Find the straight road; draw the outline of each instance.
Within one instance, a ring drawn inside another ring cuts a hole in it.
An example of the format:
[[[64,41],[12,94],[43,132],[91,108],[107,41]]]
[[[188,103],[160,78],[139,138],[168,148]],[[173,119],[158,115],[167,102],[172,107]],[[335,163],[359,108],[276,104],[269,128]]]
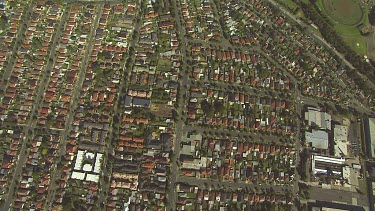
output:
[[[328,49],[329,49],[342,60],[343,63],[351,69],[355,69],[352,65],[351,63],[346,60],[344,55],[343,55],[339,52],[330,44],[323,38],[313,30],[312,31],[311,26],[307,25],[299,20],[282,6],[273,0],[266,0],[275,7],[279,9],[289,18],[295,22],[303,28],[306,28],[306,33],[311,35],[317,40],[324,46]],[[371,111],[371,110],[367,108],[359,102],[356,99],[352,93],[348,93],[348,96],[353,99],[350,100],[355,107],[359,110],[365,111],[363,110]],[[371,82],[367,77],[362,74],[358,72],[359,75],[373,88],[375,88],[375,84],[371,83]],[[338,79],[342,81],[342,80],[337,77],[334,78]],[[346,85],[342,88],[346,89]],[[343,83],[338,83],[341,84]]]
[[[294,179],[293,188],[292,192],[294,197],[295,203],[299,200],[298,196],[299,192],[299,187],[300,177],[299,173],[297,169],[300,164],[300,153],[303,149],[303,145],[301,143],[301,126],[303,122],[301,121],[303,116],[302,113],[303,113],[302,109],[303,107],[301,101],[299,97],[301,94],[301,90],[296,87],[295,90],[294,95],[294,99],[296,99],[296,108],[297,116],[298,116],[296,120],[297,127],[296,136],[294,137],[295,143],[296,158],[295,159]],[[294,210],[297,210],[297,206],[293,206]]]
[[[21,177],[22,169],[27,161],[28,153],[26,146],[29,141],[33,139],[34,134],[34,130],[36,126],[36,122],[38,122],[34,118],[38,112],[40,107],[40,104],[43,100],[46,89],[48,85],[49,77],[49,72],[53,66],[56,54],[56,46],[59,42],[63,28],[62,24],[64,24],[67,18],[67,13],[65,10],[61,18],[62,21],[58,24],[57,31],[54,36],[52,41],[52,45],[50,45],[49,50],[50,53],[48,57],[47,62],[41,77],[39,86],[32,110],[29,115],[29,120],[26,127],[24,127],[23,135],[25,134],[20,151],[17,163],[14,171],[12,180],[11,180],[8,193],[5,199],[5,203],[3,209],[8,211],[10,205],[13,201],[13,193],[17,186],[16,181]]]
[[[270,3],[275,7],[282,11],[286,16],[294,21],[303,28],[306,28],[308,33],[310,34],[320,41],[327,49],[331,49],[331,51],[339,57],[344,63],[346,65],[350,68],[352,69],[356,69],[352,66],[352,64],[347,61],[344,56],[340,53],[330,44],[324,40],[321,36],[311,29],[310,28],[310,27],[299,20],[281,5],[276,2],[273,0],[266,0]]]
[[[109,179],[112,174],[112,168],[108,167],[111,166],[106,164],[107,168],[102,169],[105,171],[102,175],[101,174],[98,200],[97,204],[104,207],[106,206],[106,201],[107,194],[109,190],[109,185],[107,184],[111,181],[105,181],[103,177],[108,177]],[[126,60],[124,63],[122,68],[123,72],[122,79],[119,86],[119,90],[125,89],[128,83],[128,79],[130,78],[131,72],[132,67],[133,63],[128,64],[130,60]],[[108,153],[112,153],[113,149],[111,143],[113,138],[113,117],[108,132],[109,136],[107,140],[110,140],[106,144],[102,163],[107,164],[105,163],[110,161],[108,161]],[[126,93],[120,92],[114,104],[113,110],[113,114],[119,118],[121,118],[123,111],[120,109],[119,111],[119,106],[122,102],[123,98]],[[133,32],[139,32],[140,26],[140,21],[137,21],[139,16],[139,18],[143,16],[142,10],[135,16],[135,23]],[[135,49],[135,45],[139,38],[139,33],[136,33],[132,38],[131,42],[129,44],[129,49],[131,48]],[[133,59],[130,61],[134,61],[134,55],[129,55],[134,52],[127,52],[130,54],[127,56]],[[138,8],[142,8],[142,1],[141,3]],[[127,64],[130,68],[126,68]]]
[[[272,135],[265,135],[253,132],[247,132],[236,130],[230,130],[223,128],[218,129],[212,128],[202,128],[202,126],[192,126],[188,125],[190,126],[186,126],[182,129],[185,131],[192,131],[203,134],[209,133],[210,134],[214,134],[215,136],[226,137],[235,137],[239,140],[254,141],[260,141],[263,143],[279,143],[284,144],[290,142],[281,142],[280,137]]]
[[[202,189],[210,188],[215,189],[230,189],[234,191],[240,189],[250,189],[252,190],[269,189],[271,188],[276,192],[284,193],[287,190],[291,190],[291,186],[285,185],[262,184],[257,184],[247,183],[239,181],[240,182],[217,181],[219,180],[206,179],[190,177],[183,176],[179,176],[177,182],[180,183],[187,183],[190,185],[195,185]]]
[[[183,111],[186,111],[187,102],[185,97],[187,93],[189,85],[189,75],[190,67],[187,66],[187,43],[185,39],[185,29],[182,23],[181,15],[180,7],[180,2],[172,0],[172,9],[174,9],[176,25],[177,25],[177,31],[179,39],[180,39],[182,67],[180,74],[181,75],[180,82],[178,99],[178,103],[176,111],[177,115],[177,118],[175,132],[176,130],[175,138],[173,144],[173,154],[171,158],[171,171],[169,181],[169,190],[167,194],[168,202],[167,210],[172,211],[176,210],[176,204],[177,196],[175,193],[175,184],[177,180],[178,172],[177,159],[180,155],[180,142],[182,139],[182,131],[184,124],[182,117],[183,115]]]
[[[342,191],[338,190],[326,189],[315,187],[310,187],[309,190],[309,195],[310,199],[322,201],[334,202],[338,202],[342,203],[349,204],[357,205],[367,207],[369,206],[368,201],[368,199],[367,195],[363,195],[358,193]],[[357,204],[353,204],[353,198],[357,198]]]
[[[26,13],[24,14],[22,18],[22,22],[20,22],[20,27],[17,32],[17,35],[12,51],[8,60],[8,63],[4,71],[3,76],[0,83],[0,91],[5,91],[6,89],[7,83],[12,73],[14,65],[18,56],[17,57],[17,52],[18,52],[23,40],[25,36],[26,31],[28,27],[28,24],[27,24],[30,19],[31,14],[35,6],[35,2],[31,1]]]
[[[99,23],[103,10],[104,4],[100,4],[98,8],[98,12],[96,17],[92,24],[91,23],[91,28],[90,32],[88,36],[85,54],[83,58],[78,76],[77,75],[78,79],[75,84],[72,95],[70,104],[69,109],[65,123],[65,130],[62,132],[59,145],[59,150],[57,158],[60,159],[61,155],[65,155],[66,141],[71,129],[72,124],[74,119],[74,115],[81,92],[81,88],[83,84],[85,74],[87,69],[89,57],[91,54],[96,30],[98,27]],[[60,176],[59,172],[53,170],[50,182],[51,180],[50,186],[48,191],[49,193],[47,197],[46,202],[44,205],[44,210],[51,210],[53,207],[53,203],[54,197],[56,193],[57,187],[58,187],[54,181]],[[56,159],[55,164],[55,169],[57,168],[57,164],[61,161]],[[62,19],[64,23],[67,21]]]

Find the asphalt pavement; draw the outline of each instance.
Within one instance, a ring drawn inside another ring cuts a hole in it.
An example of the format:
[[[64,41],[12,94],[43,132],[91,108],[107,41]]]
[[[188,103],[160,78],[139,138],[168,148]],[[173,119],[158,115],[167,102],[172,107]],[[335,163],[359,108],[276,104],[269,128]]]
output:
[[[177,182],[180,183],[186,183],[193,186],[197,186],[202,189],[209,189],[209,188],[218,190],[219,189],[226,189],[235,191],[239,189],[261,190],[262,189],[273,189],[275,192],[284,193],[287,191],[285,190],[291,190],[291,186],[287,185],[283,185],[279,184],[280,185],[268,184],[259,184],[247,183],[240,181],[236,182],[226,181],[222,181],[210,179],[198,178],[182,176],[179,176]]]
[[[26,127],[24,127],[23,135],[25,133],[25,138],[23,139],[17,163],[14,170],[12,180],[11,180],[8,193],[5,199],[5,203],[3,209],[8,210],[10,206],[14,199],[13,197],[13,193],[15,190],[17,185],[16,182],[21,177],[22,170],[25,165],[27,160],[28,152],[26,149],[26,146],[29,141],[33,139],[34,134],[34,130],[36,126],[36,119],[33,117],[39,112],[40,104],[43,100],[45,91],[47,88],[49,79],[49,75],[48,70],[51,70],[53,66],[54,60],[56,53],[56,46],[59,41],[61,37],[62,23],[64,23],[67,17],[67,13],[63,13],[61,20],[63,20],[59,24],[56,32],[52,41],[52,45],[48,48],[50,53],[48,57],[47,62],[45,66],[41,75],[40,83],[38,87],[32,110],[29,115],[29,120]]]
[[[357,205],[367,207],[369,206],[368,202],[368,198],[367,195],[363,195],[356,193],[344,191],[328,189],[326,189],[315,187],[310,187],[309,190],[309,198],[313,199],[314,200],[324,201],[333,202],[337,202],[349,204],[353,204],[353,197],[358,203],[353,205]]]
[[[273,0],[266,0],[272,5],[277,8],[289,18],[295,22],[303,28],[307,28],[305,33],[310,35],[320,43],[332,52],[341,59],[343,63],[351,69],[355,69],[350,62],[347,61],[344,56],[339,52],[330,44],[323,38],[313,30],[312,31],[311,26],[307,25],[298,19],[281,5]],[[356,99],[353,93],[348,93],[348,95],[351,99],[352,106],[359,110],[360,112],[367,113],[372,113],[371,109],[366,108],[366,107],[356,100]],[[341,86],[343,82],[338,76],[333,78],[336,79]],[[365,81],[370,81],[363,75],[359,73],[359,75],[368,80]],[[343,89],[347,88],[348,85],[343,85]],[[375,85],[371,83],[371,87],[375,87]]]
[[[87,39],[87,45],[85,53],[81,64],[79,73],[78,74],[78,78],[74,86],[70,104],[68,113],[67,114],[67,118],[65,122],[65,128],[61,135],[59,146],[59,155],[65,155],[66,141],[70,131],[74,118],[74,113],[76,109],[79,99],[83,82],[85,78],[85,73],[87,69],[88,61],[90,57],[92,50],[93,46],[93,42],[96,30],[98,27],[100,18],[103,11],[104,4],[100,4],[98,8],[98,12],[96,17],[94,21],[93,21],[91,25],[91,29]],[[53,171],[51,174],[51,182],[48,190],[49,194],[47,196],[46,202],[43,209],[48,210],[53,207],[53,203],[56,192],[57,187],[58,187],[54,181],[57,180],[59,176],[59,172]],[[66,23],[66,19],[62,19],[61,23]],[[58,159],[55,163],[59,163]],[[68,12],[64,13],[68,15]],[[60,158],[62,156],[56,156]]]
[[[169,190],[167,194],[168,203],[167,210],[173,211],[176,210],[176,206],[177,194],[175,194],[175,184],[177,180],[178,172],[177,159],[180,155],[180,141],[182,138],[182,132],[184,123],[182,119],[181,119],[183,111],[186,111],[187,101],[183,96],[187,93],[189,74],[190,67],[187,66],[187,52],[185,36],[185,28],[181,24],[182,20],[179,14],[180,2],[178,1],[171,1],[175,10],[175,19],[177,26],[177,32],[179,37],[181,41],[180,45],[181,47],[181,57],[182,63],[180,83],[178,97],[178,106],[176,110],[177,114],[178,114],[175,132],[176,130],[175,138],[173,142],[173,155],[171,159],[171,172],[169,178]]]
[[[17,55],[23,40],[25,36],[26,31],[28,27],[28,24],[27,24],[29,20],[34,7],[35,7],[35,1],[32,1],[29,6],[26,12],[22,18],[22,21],[20,21],[20,26],[17,32],[17,35],[12,51],[8,60],[8,63],[4,71],[3,76],[0,83],[0,89],[1,91],[5,91],[8,83],[7,83],[12,73],[13,69],[13,68],[18,57]],[[2,104],[2,100],[1,102],[0,106]]]

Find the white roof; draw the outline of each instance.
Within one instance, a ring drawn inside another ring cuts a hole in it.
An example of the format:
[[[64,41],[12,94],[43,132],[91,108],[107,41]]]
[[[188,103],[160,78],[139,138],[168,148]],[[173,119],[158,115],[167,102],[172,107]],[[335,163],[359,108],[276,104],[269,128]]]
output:
[[[319,161],[329,163],[339,164],[343,164],[345,163],[345,159],[343,158],[336,158],[326,157],[324,156],[314,155],[313,158],[314,163],[315,161]]]
[[[326,174],[328,170],[324,169],[320,169],[320,168],[316,166],[316,161],[320,162],[321,163],[325,163],[328,165],[342,165],[345,163],[345,159],[343,158],[334,158],[322,156],[312,154],[312,160],[311,165],[312,163],[312,170],[314,173],[315,174],[322,173]],[[342,175],[342,172],[337,171],[333,170],[332,173],[340,175]]]
[[[90,164],[86,164],[83,166],[83,170],[86,172],[92,171],[92,165]]]
[[[348,152],[347,133],[347,127],[345,126],[339,125],[335,125],[334,128],[334,141],[335,143],[334,148],[334,152],[336,157],[342,157],[342,153],[345,156],[347,156]]]
[[[84,153],[84,151],[80,150],[78,150],[76,159],[74,167],[74,170],[81,170],[82,166],[82,162]]]
[[[180,168],[187,169],[194,169],[198,170],[203,167],[206,167],[207,158],[203,158],[201,159],[195,159],[191,161],[185,161],[182,163],[182,167]]]
[[[328,170],[322,169],[314,168],[314,174],[327,174]],[[333,174],[341,175],[341,172],[336,171],[332,171]]]
[[[75,179],[84,180],[85,176],[85,173],[77,172],[73,171],[72,175],[71,176],[72,179]]]
[[[166,182],[166,177],[162,176],[158,176],[157,179],[158,181],[162,182]]]
[[[90,181],[97,182],[99,181],[99,175],[89,174],[87,174],[86,179],[86,181]]]
[[[98,153],[96,157],[96,159],[94,169],[93,171],[96,173],[99,173],[101,169],[101,161],[103,154]]]
[[[308,125],[312,126],[310,125],[316,124],[319,128],[331,130],[331,115],[327,113],[323,112],[316,108],[309,107],[307,112],[305,112],[305,118],[308,122]]]
[[[365,132],[366,142],[369,142],[370,144],[371,152],[371,156],[374,157],[375,157],[375,118],[369,118],[368,121],[368,130],[369,131]]]

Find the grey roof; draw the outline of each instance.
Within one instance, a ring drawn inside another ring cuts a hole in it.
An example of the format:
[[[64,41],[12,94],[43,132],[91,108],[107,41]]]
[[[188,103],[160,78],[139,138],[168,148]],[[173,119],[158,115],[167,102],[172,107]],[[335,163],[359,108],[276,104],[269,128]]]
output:
[[[368,156],[371,156],[373,159],[375,156],[375,118],[368,118],[364,120],[364,125],[365,141],[367,146],[368,152]]]
[[[315,124],[320,127],[319,128],[331,130],[331,115],[327,113],[323,112],[318,109],[310,107],[309,107],[307,112],[305,112],[305,118],[310,126]]]
[[[133,100],[133,106],[140,107],[149,107],[150,105],[150,99],[142,98],[134,97]]]
[[[308,143],[312,143],[312,147],[322,149],[328,149],[328,134],[326,131],[318,130],[314,130],[311,132],[306,132],[305,136]]]
[[[187,145],[183,145],[182,149],[181,150],[181,154],[190,155],[194,155],[195,151],[195,146]]]
[[[133,97],[131,96],[127,96],[126,95],[125,100],[124,104],[125,102],[125,107],[130,107],[132,103]]]

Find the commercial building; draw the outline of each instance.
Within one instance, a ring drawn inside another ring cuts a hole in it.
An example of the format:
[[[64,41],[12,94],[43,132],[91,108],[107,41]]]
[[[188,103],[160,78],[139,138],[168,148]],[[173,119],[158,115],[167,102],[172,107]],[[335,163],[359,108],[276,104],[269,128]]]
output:
[[[72,173],[71,178],[74,179],[90,181],[94,182],[98,182],[99,180],[99,174],[101,171],[101,165],[103,154],[99,153],[95,153],[81,150],[78,150],[74,167],[74,171]]]
[[[334,153],[335,157],[344,157],[348,155],[348,147],[347,130],[347,126],[339,125],[335,125],[334,128]]]
[[[307,120],[309,126],[316,126],[324,130],[326,129],[331,130],[331,115],[327,113],[320,111],[320,109],[309,107],[307,112],[305,112],[305,120]]]
[[[368,157],[373,158],[375,157],[375,118],[367,118],[363,120],[364,138],[365,143],[366,145],[366,149]]]
[[[312,130],[312,132],[308,132],[306,131],[305,135],[306,141],[307,143],[311,143],[312,147],[318,149],[323,149],[327,150],[328,148],[328,134],[326,131],[318,130]]]
[[[334,158],[323,156],[313,154],[312,157],[312,172],[314,172],[314,174],[334,174],[342,176],[343,168],[345,165],[345,159],[341,158]]]

